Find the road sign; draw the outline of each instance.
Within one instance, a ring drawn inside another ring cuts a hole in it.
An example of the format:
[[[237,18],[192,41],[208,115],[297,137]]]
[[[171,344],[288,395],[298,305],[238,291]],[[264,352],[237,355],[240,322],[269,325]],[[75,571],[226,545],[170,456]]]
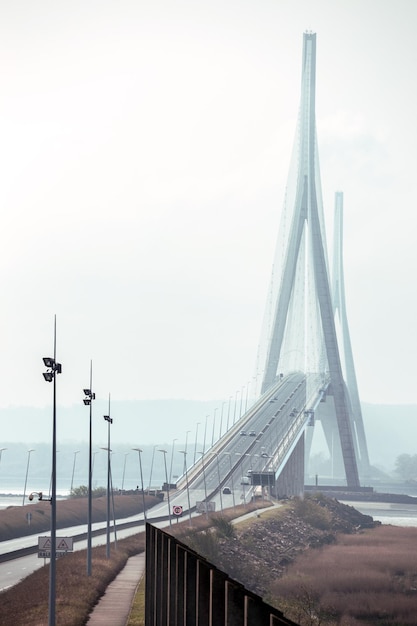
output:
[[[51,558],[51,554],[50,550],[45,550],[41,551],[38,551],[38,558]],[[67,552],[61,551],[55,553],[57,558],[63,557]]]
[[[174,515],[178,516],[182,516],[183,512],[183,507],[178,505],[174,505],[172,510]]]
[[[73,537],[56,537],[56,552],[73,552]],[[51,546],[51,538],[46,536],[44,537],[40,536],[38,539],[38,551],[42,552],[46,551],[50,552]]]
[[[213,512],[215,512],[215,503],[214,501],[206,502],[208,503],[201,501],[197,501],[196,504],[196,508],[198,513]]]

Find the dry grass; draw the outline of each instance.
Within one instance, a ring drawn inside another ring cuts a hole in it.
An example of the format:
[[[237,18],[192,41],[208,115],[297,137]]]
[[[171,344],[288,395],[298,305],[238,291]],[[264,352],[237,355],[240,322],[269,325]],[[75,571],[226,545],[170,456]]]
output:
[[[355,535],[340,535],[336,544],[303,554],[288,568],[287,575],[273,584],[271,588],[271,596],[276,598],[275,605],[292,604],[295,616],[301,605],[310,602],[315,613],[329,616],[327,621],[321,623],[344,623],[367,624],[376,622],[385,626],[397,624],[403,626],[416,624],[417,602],[417,528],[401,528],[393,526],[383,526]]]
[[[86,551],[73,552],[58,560],[56,564],[56,623],[62,626],[79,626],[85,623],[92,609],[109,584],[123,567],[130,556],[144,550],[145,540],[144,533],[118,541],[117,550],[112,551],[110,559],[106,559],[106,546],[100,546],[92,549],[92,574],[89,578],[86,573]],[[23,626],[29,624],[33,626],[45,626],[48,621],[49,564],[35,572],[10,589],[1,594],[0,626]]]
[[[50,531],[51,506],[49,501],[40,501],[24,507],[18,506],[13,506],[0,511],[0,541],[3,541],[31,534],[35,534]],[[73,498],[57,502],[57,529],[83,524],[87,524],[88,506],[87,498]],[[115,516],[119,518],[128,517],[140,513],[143,509],[141,496],[135,494],[131,495],[114,495]],[[107,513],[107,496],[92,498],[92,517],[94,522],[106,521]],[[157,498],[145,496],[145,503],[146,509],[161,501]],[[31,515],[31,523],[28,524],[26,516],[29,511]]]
[[[129,617],[128,622],[126,626],[144,626],[145,622],[145,577],[143,576],[138,586],[135,597]]]

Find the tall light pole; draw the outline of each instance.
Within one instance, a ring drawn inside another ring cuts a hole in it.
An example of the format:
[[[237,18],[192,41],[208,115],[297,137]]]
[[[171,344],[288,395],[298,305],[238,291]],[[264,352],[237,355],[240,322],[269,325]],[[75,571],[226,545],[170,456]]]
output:
[[[143,450],[139,448],[133,448],[133,450],[138,452],[139,458],[140,473],[141,481],[142,497],[143,509],[144,519],[146,523],[147,518],[146,513],[145,498],[144,491],[143,476],[142,467],[141,454]]]
[[[221,437],[222,433],[223,417],[224,407],[226,403],[225,400],[222,404],[221,413],[220,421],[219,436],[219,440]]]
[[[92,475],[93,477],[94,469],[95,457],[96,455],[99,451],[98,450],[94,452],[92,456],[93,456],[92,463]]]
[[[229,428],[230,411],[231,409],[231,402],[233,398],[233,396],[231,396],[229,397],[228,406],[227,423],[226,428],[226,432],[228,432]]]
[[[190,527],[192,524],[191,515],[191,511],[190,496],[189,491],[188,476],[187,463],[186,459],[187,453],[186,449],[178,452],[184,455],[184,464],[186,481],[187,497],[188,505],[189,517]]]
[[[125,453],[124,457],[124,461],[122,479],[121,490],[123,494],[124,487],[125,473],[126,467],[126,463],[127,457],[129,454],[130,453]]]
[[[43,373],[44,380],[48,382],[53,382],[53,417],[52,440],[52,466],[51,489],[51,546],[49,596],[49,603],[48,626],[55,626],[56,592],[56,374],[62,373],[62,365],[56,361],[56,315],[54,318],[54,354],[53,358],[47,357],[43,357],[43,362],[48,371]]]
[[[149,491],[151,490],[152,486],[152,476],[154,460],[155,452],[157,445],[154,445],[153,447],[153,451],[152,455],[150,472],[149,485]]]
[[[207,489],[206,478],[204,460],[204,450],[198,453],[202,455],[202,459],[203,479],[204,484],[205,502],[205,511],[206,515],[208,514],[207,507],[207,497],[208,499],[207,493]]]
[[[92,390],[92,361],[90,361],[90,387],[83,390],[85,396],[83,400],[84,405],[89,407],[89,449],[88,472],[88,509],[87,542],[87,576],[91,576],[92,570],[92,481],[94,460],[96,452],[92,456],[92,401],[95,400],[95,394]]]
[[[30,456],[34,449],[29,449],[28,452],[27,464],[25,478],[24,488],[22,505],[23,507],[25,503],[26,488],[27,486],[28,473],[30,460]]]
[[[241,482],[243,493],[244,506],[246,506],[246,498],[245,485],[243,471],[243,456],[240,452],[236,452],[235,455],[240,456],[241,456],[240,466],[241,470]]]
[[[213,448],[214,443],[215,429],[216,416],[216,413],[218,409],[219,408],[215,408],[214,411],[213,423],[212,434],[212,441],[211,445]]]
[[[235,396],[234,413],[233,420],[233,424],[235,423],[236,417],[237,401],[237,396],[239,392],[239,390],[237,390]]]
[[[191,431],[189,430],[187,431],[186,432],[185,446],[184,450],[186,454],[187,452],[188,439],[188,435]],[[187,468],[186,463],[186,456],[184,456],[184,462],[183,473],[185,473]],[[1,457],[0,455],[0,459],[1,461]]]
[[[171,459],[170,464],[169,483],[171,486],[172,476],[173,461],[174,451],[174,445],[176,440],[177,442],[177,438],[174,438],[172,442]]]
[[[222,514],[223,512],[222,491],[221,486],[221,480],[219,464],[219,456],[217,452],[212,451],[212,452],[209,453],[212,454],[216,456],[217,466],[218,479],[219,489],[220,501],[221,509]]]
[[[207,427],[207,423],[209,415],[206,415],[205,424],[204,432],[203,445],[203,451],[205,452],[206,443]]]
[[[166,457],[167,451],[163,449],[159,449],[160,452],[163,453],[164,457],[165,475],[166,477],[167,495],[168,511],[169,521],[170,527],[172,524],[171,518],[170,501],[170,490],[168,480]]]
[[[113,422],[113,420],[110,416],[110,395],[109,393],[108,411],[108,415],[103,416],[104,420],[108,422],[108,436],[107,459],[107,530],[106,535],[107,539],[106,544],[106,558],[109,559],[110,557],[110,484],[111,468],[110,461],[111,457],[110,455],[111,451],[110,444],[110,426]]]
[[[193,464],[197,463],[196,462],[197,444],[198,428],[200,424],[199,421],[196,425],[196,434],[195,438],[194,455]]]
[[[8,449],[5,447],[2,448],[0,448],[0,463],[1,465],[2,452]]]
[[[224,452],[224,454],[229,456],[230,471],[232,486],[233,505],[234,507],[236,506],[235,501],[234,484],[232,467],[232,463],[231,458],[232,454],[229,452]]]
[[[76,459],[77,454],[80,452],[79,450],[74,452],[74,456],[73,465],[71,482],[70,493],[72,493],[73,487],[74,475],[75,471]]]
[[[245,388],[245,386],[242,386],[241,390],[240,401],[239,418],[242,416],[242,410],[243,396],[243,392]]]

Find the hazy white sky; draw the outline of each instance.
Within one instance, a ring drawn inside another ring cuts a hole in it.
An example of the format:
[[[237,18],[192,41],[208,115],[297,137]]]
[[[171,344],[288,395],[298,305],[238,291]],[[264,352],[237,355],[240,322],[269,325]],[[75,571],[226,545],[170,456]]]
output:
[[[17,0],[0,4],[0,196],[2,225],[0,232],[2,306],[0,310],[1,382],[0,406],[50,404],[52,391],[42,380],[42,357],[52,355],[54,313],[58,324],[58,359],[64,367],[59,382],[59,403],[78,403],[89,378],[89,362],[93,358],[96,395],[120,400],[154,398],[226,399],[252,378],[295,129],[300,90],[303,31],[317,32],[317,127],[327,230],[330,236],[335,190],[345,192],[344,259],[348,316],[361,400],[374,403],[417,403],[416,367],[417,355],[416,225],[417,171],[416,1],[410,0],[98,0],[47,1]]]

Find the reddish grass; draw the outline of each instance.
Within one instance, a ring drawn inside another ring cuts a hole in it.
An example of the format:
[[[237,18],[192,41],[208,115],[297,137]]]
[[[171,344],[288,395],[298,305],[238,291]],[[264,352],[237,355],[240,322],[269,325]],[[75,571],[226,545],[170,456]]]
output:
[[[24,507],[14,506],[0,511],[0,541],[37,533],[45,532],[50,530],[51,505],[49,501],[41,501]],[[57,502],[57,528],[69,527],[87,523],[88,507],[87,498],[74,498]],[[134,495],[114,495],[115,514],[117,518],[128,517],[140,513],[143,509],[142,496]],[[94,522],[105,521],[107,514],[107,496],[92,499],[92,516]],[[161,501],[152,496],[145,496],[145,505],[148,509]],[[28,523],[26,516],[28,512],[32,513],[30,526]]]
[[[334,616],[337,620],[353,618],[359,624],[367,624],[373,620],[384,620],[377,623],[390,624],[415,625],[417,621],[417,534],[417,528],[402,528],[391,526],[383,526],[355,535],[340,535],[336,544],[305,553],[298,558],[288,569],[286,576],[272,585],[271,595],[281,598],[292,598],[295,604],[301,601],[301,589],[315,599],[316,604],[322,612]]]

